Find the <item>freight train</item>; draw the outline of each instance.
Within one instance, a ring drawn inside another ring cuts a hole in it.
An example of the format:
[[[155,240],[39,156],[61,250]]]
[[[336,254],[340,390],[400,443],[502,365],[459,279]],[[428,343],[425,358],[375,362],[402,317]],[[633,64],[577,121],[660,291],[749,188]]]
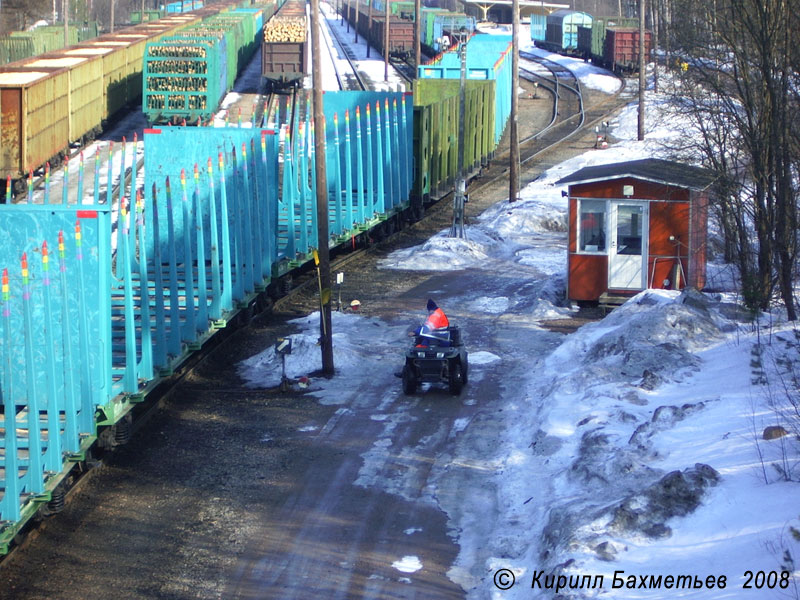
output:
[[[0,65],[63,48],[65,44],[64,24],[56,23],[52,25],[40,26],[28,31],[13,32],[9,35],[0,37]],[[97,22],[89,22],[81,25],[71,25],[68,29],[68,37],[70,45],[79,43],[97,37],[99,30]]]
[[[232,88],[238,76],[258,48],[262,29],[281,5],[283,0],[276,0],[268,4],[252,7],[233,7],[205,16],[200,22],[181,28],[172,35],[147,43],[144,53],[142,102],[143,110],[149,123],[178,122],[183,121],[201,123],[210,119],[216,111],[222,99]]]
[[[307,42],[307,33],[308,19],[306,13],[306,4],[304,0],[288,0],[264,29],[264,37],[261,44],[261,74],[271,88],[300,87],[309,72],[310,59],[309,61],[310,46]]]
[[[476,26],[475,17],[438,8],[421,7],[421,20],[420,40],[422,51],[431,57],[448,49],[460,39],[465,39],[474,32]],[[363,38],[382,55],[384,53],[385,37],[386,3],[382,0],[357,1],[341,4],[342,14],[358,31]],[[414,2],[400,1],[389,1],[389,45],[390,55],[397,58],[407,58],[413,54],[414,30]]]
[[[232,70],[224,74],[227,86],[234,80],[246,52],[252,53],[258,46],[253,29],[257,20],[274,10],[276,0],[254,5],[248,0],[225,0],[187,13],[179,13],[83,41],[72,46],[10,63],[0,68],[0,194],[5,197],[5,189],[10,182],[15,192],[24,191],[24,178],[49,162],[57,166],[68,153],[71,144],[92,139],[109,119],[124,108],[140,102],[144,87],[152,80],[143,78],[145,50],[148,44],[157,44],[187,28],[195,28],[199,37],[201,24],[225,28],[233,33],[225,33],[228,67]],[[165,72],[153,74],[154,86],[162,89],[149,89],[145,109],[152,115],[168,113],[174,104],[187,114],[196,106],[214,105],[213,88],[194,95],[195,88],[208,84],[209,73],[170,73],[165,62],[158,66]],[[221,42],[210,32],[203,41],[205,50],[214,49]],[[185,45],[185,41],[173,40],[172,46]]]
[[[420,216],[425,204],[447,194],[457,174],[460,57],[449,51],[420,69],[415,94],[395,92],[337,92],[324,94],[329,239],[317,238],[315,128],[310,114],[290,122],[286,110],[270,113],[260,127],[200,127],[166,126],[145,130],[145,184],[139,188],[136,175],[113,206],[108,188],[101,197],[98,181],[109,181],[113,155],[108,148],[108,174],[96,176],[92,199],[63,197],[61,204],[45,198],[45,206],[25,203],[0,205],[0,262],[3,310],[0,320],[0,510],[0,555],[9,550],[16,535],[33,519],[60,511],[74,466],[88,459],[96,447],[111,448],[129,439],[132,409],[153,389],[222,328],[281,291],[295,270],[312,261],[315,247],[349,247],[383,235]],[[472,176],[491,159],[509,118],[511,94],[511,37],[476,34],[467,43],[467,84],[464,165]],[[57,100],[56,87],[69,92],[69,71],[52,73],[50,93]],[[13,71],[21,88],[27,76],[38,82],[38,71]],[[109,82],[98,67],[83,80]],[[140,61],[146,42],[141,39]]]
[[[203,7],[204,3],[203,0],[179,0],[170,2],[158,9],[139,11],[132,11],[129,16],[131,24],[138,24],[144,22],[157,20],[172,14],[189,12]]]
[[[459,106],[460,57],[455,49],[439,55],[432,61],[418,68],[418,80],[415,89],[415,145],[416,169],[414,196],[424,202],[436,199],[449,192],[457,175]],[[479,173],[492,157],[505,129],[510,114],[511,102],[511,36],[503,35],[474,34],[467,42],[466,66],[467,70],[464,145],[464,165],[468,173]]]
[[[578,57],[618,73],[638,70],[639,54],[639,19],[634,17],[594,16],[584,12],[565,9],[560,9],[548,15],[532,14],[530,27],[531,37],[537,47],[554,52]],[[645,55],[649,57],[652,43],[652,34],[648,29],[645,33]]]

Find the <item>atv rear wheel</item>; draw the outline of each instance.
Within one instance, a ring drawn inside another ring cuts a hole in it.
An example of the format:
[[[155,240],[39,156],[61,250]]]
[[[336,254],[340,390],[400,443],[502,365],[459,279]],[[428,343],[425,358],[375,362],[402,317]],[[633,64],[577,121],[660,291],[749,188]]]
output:
[[[449,389],[452,395],[459,395],[461,392],[463,387],[464,381],[462,366],[460,360],[456,359],[451,362],[449,372]]]

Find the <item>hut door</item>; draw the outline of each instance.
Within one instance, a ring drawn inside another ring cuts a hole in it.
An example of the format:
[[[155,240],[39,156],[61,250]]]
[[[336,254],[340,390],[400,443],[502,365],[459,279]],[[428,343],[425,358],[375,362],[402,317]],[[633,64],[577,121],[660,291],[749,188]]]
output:
[[[639,203],[611,202],[609,220],[610,239],[608,263],[608,289],[646,289],[646,274],[645,265],[648,219],[648,214],[645,204]]]

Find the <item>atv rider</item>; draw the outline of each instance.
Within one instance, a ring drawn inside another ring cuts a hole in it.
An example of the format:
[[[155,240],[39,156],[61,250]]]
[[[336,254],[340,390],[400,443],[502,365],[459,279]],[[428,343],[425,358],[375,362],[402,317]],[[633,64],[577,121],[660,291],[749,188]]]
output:
[[[427,306],[428,316],[424,324],[408,335],[416,337],[416,347],[424,347],[433,345],[448,346],[450,341],[449,324],[448,318],[443,311],[432,299],[428,299]]]

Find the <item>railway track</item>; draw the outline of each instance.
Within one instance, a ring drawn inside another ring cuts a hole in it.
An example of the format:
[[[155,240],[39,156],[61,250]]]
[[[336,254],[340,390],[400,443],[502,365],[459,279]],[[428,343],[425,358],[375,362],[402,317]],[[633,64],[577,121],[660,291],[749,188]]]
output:
[[[524,164],[536,155],[536,150],[532,154],[529,149],[535,149],[539,141],[547,143],[554,141],[563,141],[580,131],[585,122],[586,114],[583,93],[578,78],[573,72],[559,64],[544,58],[521,51],[520,58],[532,61],[538,66],[547,70],[549,76],[543,76],[538,72],[522,67],[519,73],[536,84],[538,80],[543,82],[545,88],[552,92],[554,98],[552,119],[549,125],[541,131],[520,141],[520,163]]]
[[[408,89],[410,89],[415,79],[415,72],[416,70],[407,57],[397,58],[390,61],[390,63],[398,74],[408,83]]]
[[[623,106],[629,99],[624,79],[621,79],[621,86],[614,96],[587,109],[580,83],[574,73],[562,65],[530,53],[521,52],[520,57],[536,64],[532,67],[521,66],[520,74],[524,79],[538,84],[538,89],[543,89],[553,95],[553,106],[551,119],[548,125],[539,131],[520,140],[519,153],[520,166],[528,164],[567,141],[603,121],[607,120],[609,115]],[[497,184],[499,180],[506,178],[508,170],[509,148],[496,155],[491,166],[480,181],[474,181],[468,190],[469,194],[477,194]]]
[[[370,88],[361,76],[358,69],[353,52],[347,45],[343,43],[338,34],[332,26],[321,27],[322,34],[325,39],[325,45],[328,49],[340,90],[349,90],[358,91],[369,90]],[[339,65],[343,58],[349,66],[349,73],[341,71]],[[335,54],[338,49],[338,56]]]

